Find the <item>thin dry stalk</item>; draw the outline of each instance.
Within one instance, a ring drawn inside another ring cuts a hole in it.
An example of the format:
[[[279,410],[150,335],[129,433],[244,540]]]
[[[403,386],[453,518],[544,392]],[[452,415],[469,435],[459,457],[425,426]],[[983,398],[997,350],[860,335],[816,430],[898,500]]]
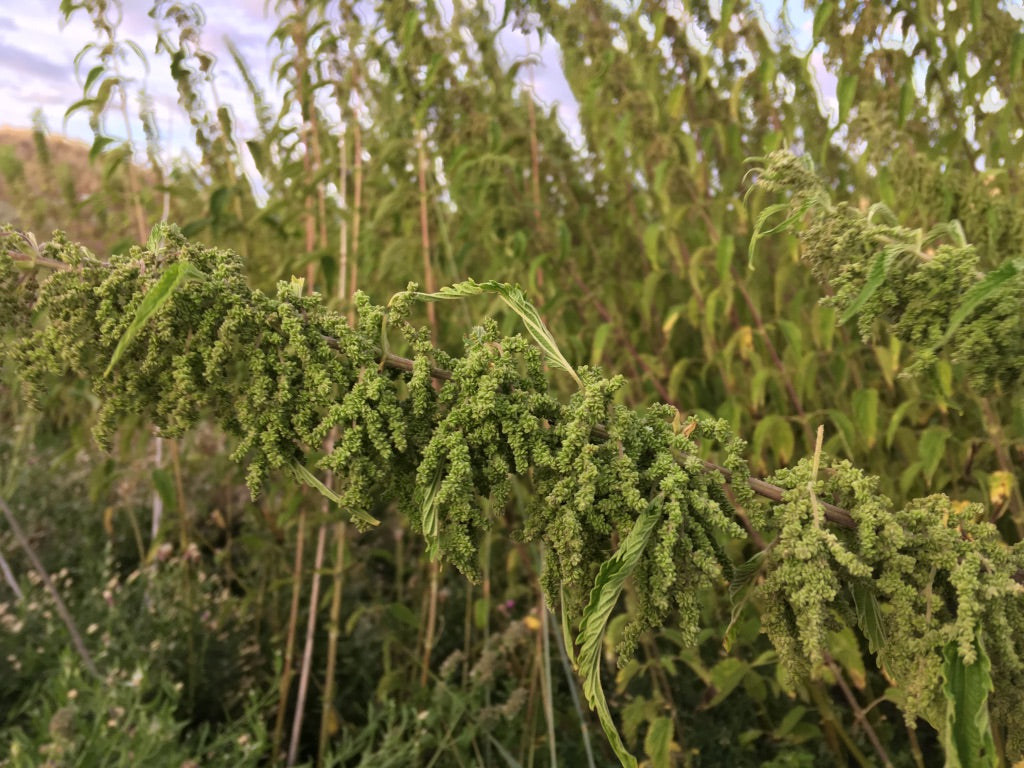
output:
[[[347,197],[348,193],[347,188],[348,161],[346,141],[346,131],[342,130],[338,141],[339,167],[338,185],[339,203],[341,214],[339,221],[339,268],[337,297],[343,304],[348,302],[350,294],[348,290],[348,284],[349,254],[347,209],[348,202]]]
[[[328,629],[328,646],[320,732],[318,748],[317,765],[324,766],[327,744],[333,729],[332,715],[334,711],[335,677],[338,645],[340,636],[340,623],[342,599],[344,584],[344,559],[347,534],[347,524],[339,521],[333,527],[336,544],[336,548],[332,576],[332,593]]]
[[[96,678],[103,679],[98,670],[70,613],[48,573],[7,503],[4,499],[0,496],[0,508],[11,529],[15,539],[26,555],[33,567],[39,575],[47,591],[53,600],[58,614],[68,630],[72,643],[79,655],[87,671]]]
[[[587,768],[595,768],[595,761],[591,741],[588,721],[582,706],[577,686],[579,682],[573,671],[562,633],[556,630],[554,635],[571,700],[580,723],[580,731],[585,753],[587,758]]]
[[[540,661],[542,665],[541,678],[541,696],[547,731],[550,765],[554,766],[558,764],[557,757],[557,745],[554,712],[553,692],[551,668],[550,629],[549,614],[543,592],[539,592],[538,609],[540,620],[539,638],[540,642]],[[544,547],[540,545],[541,573],[544,569]]]
[[[352,248],[349,285],[349,295],[354,295],[358,288],[358,260],[360,237],[362,191],[362,139],[358,116],[354,116],[353,123],[353,138],[354,142],[353,155],[353,200],[352,223]],[[355,307],[350,305],[349,314],[349,322],[351,326],[355,327]]]
[[[294,766],[298,758],[298,752],[312,662],[314,638],[317,618],[317,609],[327,530],[328,526],[324,524],[319,527],[315,554],[305,640],[290,741],[286,765]]]
[[[427,293],[434,293],[437,289],[430,254],[430,242],[426,174],[427,176],[426,133],[422,128],[417,134],[418,176],[421,243],[425,289]],[[427,683],[432,651],[436,641],[437,607],[439,598],[440,562],[432,558],[428,564],[429,572],[429,598],[422,656],[420,684],[425,687]],[[435,308],[433,303],[427,303],[428,321],[432,342],[437,344],[438,334]]]
[[[281,677],[279,682],[278,707],[272,739],[273,754],[276,762],[282,745],[284,724],[291,682],[294,673],[293,667],[299,605],[301,593],[303,561],[303,545],[305,537],[306,521],[305,506],[300,510],[292,578],[292,593],[288,625],[284,660]]]
[[[880,760],[886,768],[892,768],[893,764],[873,727],[868,719],[864,710],[846,681],[841,669],[830,656],[826,656],[826,663],[833,674],[854,715],[855,719],[860,725]]]
[[[422,258],[425,292],[434,294],[437,290],[430,252],[430,244],[427,185],[426,177],[427,173],[426,140],[425,130],[420,130],[417,135],[419,203]],[[433,302],[428,302],[426,306],[432,342],[436,345],[437,341],[437,323],[435,306]]]
[[[19,601],[23,599],[24,595],[18,583],[8,562],[1,551],[0,554],[0,572],[2,572],[4,579],[15,596]]]

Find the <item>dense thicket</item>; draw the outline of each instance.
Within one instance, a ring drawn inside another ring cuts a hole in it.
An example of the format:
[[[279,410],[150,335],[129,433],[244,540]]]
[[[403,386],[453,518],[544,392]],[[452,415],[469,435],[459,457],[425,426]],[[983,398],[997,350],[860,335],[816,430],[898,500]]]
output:
[[[825,759],[900,765],[985,764],[1019,757],[1022,501],[1017,479],[1022,454],[1020,136],[1021,21],[998,3],[892,3],[816,3],[808,12],[811,52],[802,55],[745,3],[511,5],[500,20],[479,5],[282,3],[274,40],[285,101],[277,116],[236,50],[258,131],[244,136],[214,87],[220,66],[203,47],[201,10],[160,2],[152,10],[203,160],[196,166],[162,167],[150,112],[142,112],[162,202],[107,133],[108,109],[131,91],[120,52],[129,50],[109,5],[84,4],[104,45],[84,53],[86,100],[109,173],[94,202],[125,201],[139,247],[104,263],[60,240],[36,249],[12,234],[5,241],[3,308],[8,341],[4,490],[21,516],[39,481],[37,457],[76,451],[86,476],[66,475],[67,493],[90,499],[78,510],[51,503],[28,516],[35,531],[93,518],[113,560],[44,547],[48,565],[74,567],[85,581],[145,579],[154,594],[168,578],[186,585],[162,610],[205,620],[145,626],[149,642],[178,644],[148,685],[185,688],[160,699],[166,723],[191,720],[181,754],[199,754],[217,734],[267,750],[346,764],[579,764],[613,758],[588,740],[573,678],[554,674],[560,649],[571,656],[616,754],[641,753],[653,764],[809,765]],[[5,689],[13,744],[68,750],[95,742],[52,726],[80,673],[52,670],[34,694],[19,675]],[[555,43],[579,109],[579,146],[530,94],[531,65],[502,62],[499,45],[512,28]],[[770,474],[783,503],[767,506],[729,495],[698,458],[727,451],[730,470]],[[425,301],[471,274],[507,303]],[[318,484],[351,517],[383,524],[357,537],[296,486]],[[235,612],[259,647],[210,640],[209,617]],[[135,459],[150,423],[170,437],[168,466]],[[120,613],[83,584],[71,607],[117,622]],[[836,109],[825,117],[814,73],[818,61],[835,77]],[[231,692],[220,706],[202,684],[203,670],[220,667]],[[256,503],[242,497],[226,456],[244,459]],[[535,599],[541,585],[567,626],[557,633]],[[88,424],[120,461],[102,461],[79,427]],[[106,638],[112,671],[140,657]],[[437,551],[480,585],[445,575],[429,556]],[[154,224],[165,212],[208,249]],[[232,586],[212,604],[196,575]],[[845,509],[857,528],[834,527],[831,503]],[[614,647],[628,652],[614,680],[606,666]],[[252,158],[266,203],[241,171]],[[397,353],[414,360],[409,370],[379,365]],[[41,415],[20,406],[21,380]],[[423,288],[383,303],[411,279]],[[544,360],[579,372],[545,375]],[[309,618],[304,664],[296,637]],[[322,575],[331,577],[331,600],[320,600]],[[534,339],[515,336],[521,313]]]

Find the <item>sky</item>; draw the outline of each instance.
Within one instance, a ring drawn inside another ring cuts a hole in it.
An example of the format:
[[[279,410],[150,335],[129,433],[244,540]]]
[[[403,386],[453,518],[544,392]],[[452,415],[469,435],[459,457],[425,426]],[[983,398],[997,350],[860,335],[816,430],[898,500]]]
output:
[[[65,24],[57,0],[6,0],[0,4],[0,125],[30,127],[34,110],[41,109],[50,133],[62,133],[91,143],[92,137],[86,109],[65,117],[66,109],[82,97],[82,84],[95,59],[87,56],[76,71],[75,58],[86,45],[99,39],[86,12],[80,11]],[[277,22],[266,14],[267,0],[200,0],[206,18],[201,45],[219,58],[215,69],[217,92],[222,103],[232,105],[237,128],[242,137],[254,135],[256,126],[250,99],[223,41],[229,35],[272,100],[276,101],[270,76],[273,53],[267,42]],[[156,55],[156,24],[146,13],[153,3],[148,0],[124,0],[125,12],[118,36],[135,41],[153,65],[149,72],[134,55],[123,62],[124,74],[134,79],[130,92],[135,94],[143,84],[154,104],[161,137],[173,157],[194,145],[184,112],[178,107],[176,85],[170,76],[166,55]],[[549,35],[543,44],[509,28],[501,33],[499,43],[507,65],[532,53],[539,58],[530,81],[539,102],[555,109],[571,140],[581,144],[577,106],[559,66],[560,51]],[[822,109],[834,109],[834,82],[811,54],[822,89]],[[124,123],[116,109],[105,117],[108,135],[124,137]],[[801,34],[809,35],[810,17],[790,21],[799,45]],[[141,128],[137,123],[131,128],[137,146],[141,146]],[[129,112],[138,113],[138,103],[129,103]],[[778,0],[770,0],[763,5],[778,7]],[[520,76],[528,77],[526,67]]]
[[[96,59],[85,57],[76,73],[75,58],[86,45],[99,39],[86,13],[80,11],[65,24],[57,0],[22,0],[0,3],[0,125],[31,127],[33,111],[42,109],[49,131],[92,142],[87,110],[80,110],[65,118],[66,109],[82,97],[84,78]],[[249,96],[223,41],[228,35],[242,53],[259,82],[273,99],[270,74],[273,54],[267,42],[277,22],[265,13],[265,0],[201,0],[206,19],[201,45],[219,57],[215,70],[218,95],[222,103],[232,105],[236,122],[243,135],[253,135],[256,125]],[[127,0],[119,36],[135,41],[153,65],[149,72],[134,55],[123,62],[124,73],[134,79],[132,94],[143,84],[153,101],[162,138],[170,146],[179,150],[192,144],[184,112],[178,107],[176,85],[170,76],[166,55],[156,55],[155,21],[147,16],[150,1]],[[534,86],[540,102],[557,108],[570,131],[576,120],[575,102],[559,68],[557,46],[548,41],[543,48],[511,30],[503,34],[502,43],[506,64],[532,53],[540,53],[542,63],[534,76]],[[111,135],[124,137],[123,121],[118,110],[110,110],[105,128]],[[136,143],[142,138],[138,124],[132,126]],[[138,103],[129,103],[130,112],[137,113]]]

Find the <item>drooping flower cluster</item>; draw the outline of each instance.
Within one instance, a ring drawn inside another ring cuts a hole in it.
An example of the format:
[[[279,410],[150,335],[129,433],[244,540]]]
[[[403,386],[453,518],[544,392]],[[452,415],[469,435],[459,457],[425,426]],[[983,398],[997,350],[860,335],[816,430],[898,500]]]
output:
[[[770,154],[756,184],[766,190],[793,194],[786,212],[800,214],[789,220],[792,225],[802,220],[797,233],[802,243],[802,254],[817,279],[830,286],[833,294],[822,301],[837,308],[841,315],[856,315],[861,336],[869,336],[876,319],[884,320],[895,337],[912,346],[915,356],[907,372],[914,373],[929,369],[940,351],[947,351],[953,361],[964,363],[973,385],[986,394],[1000,387],[1019,390],[1024,384],[1024,263],[1019,253],[1003,254],[1003,260],[985,274],[980,268],[978,250],[966,240],[962,226],[956,222],[940,225],[927,232],[899,225],[885,207],[877,204],[865,211],[845,203],[833,203],[822,181],[816,176],[809,161],[783,150]],[[994,218],[991,236],[1019,244],[1016,232],[1024,229],[1024,216],[1000,206],[998,196],[985,216]],[[761,230],[770,223],[762,218]]]
[[[15,354],[31,396],[40,401],[57,376],[87,379],[102,404],[93,432],[106,445],[121,422],[141,417],[169,436],[180,435],[202,419],[212,419],[237,440],[232,458],[247,463],[249,490],[257,496],[271,472],[305,466],[316,455],[315,467],[333,472],[342,509],[358,522],[370,522],[384,504],[395,504],[425,536],[430,548],[472,578],[477,573],[477,545],[493,514],[504,510],[515,477],[533,489],[520,529],[523,539],[544,542],[549,554],[543,581],[552,605],[563,599],[571,617],[580,618],[597,570],[655,495],[663,499],[665,517],[635,573],[640,607],[626,635],[624,649],[631,652],[641,631],[661,625],[677,610],[688,638],[697,632],[696,588],[721,579],[728,562],[721,545],[723,537],[740,535],[717,477],[707,473],[695,455],[697,437],[724,441],[733,470],[744,468],[741,446],[718,421],[697,421],[693,438],[673,425],[674,409],[659,406],[638,413],[613,402],[622,379],[603,379],[596,371],[581,370],[582,388],[564,404],[550,392],[541,354],[528,338],[501,336],[492,321],[474,329],[466,336],[464,354],[454,358],[432,348],[425,333],[407,323],[408,302],[401,298],[385,309],[359,297],[359,323],[353,328],[316,295],[304,295],[300,281],[282,282],[274,297],[248,288],[240,261],[233,253],[189,243],[174,227],[160,225],[146,246],[103,263],[60,239],[45,247],[45,255],[68,266],[54,271],[31,300],[32,310],[45,312],[48,321],[15,342]],[[410,371],[382,364],[382,321],[386,318],[416,354]],[[162,307],[137,329],[132,325],[172,265],[186,265]],[[438,363],[451,370],[443,383],[431,375]],[[28,313],[24,301],[9,314]],[[8,259],[0,276],[14,273]]]
[[[914,500],[898,511],[878,490],[878,482],[844,461],[823,466],[815,479],[810,460],[774,474],[772,481],[788,489],[783,503],[772,507],[764,521],[765,532],[776,537],[763,568],[766,577],[758,589],[763,603],[762,622],[788,671],[797,677],[820,674],[827,652],[829,631],[844,626],[860,626],[880,666],[905,692],[904,710],[909,719],[921,714],[938,727],[945,707],[941,692],[944,652],[953,647],[967,666],[977,661],[976,638],[981,637],[999,683],[992,695],[992,708],[1014,724],[1009,730],[1020,734],[1024,719],[1024,545],[1006,546],[995,526],[984,519],[984,509],[978,504],[959,504],[940,494]],[[855,531],[835,530],[822,524],[816,498],[831,498],[844,505],[858,522]]]
[[[529,492],[517,535],[546,546],[544,585],[550,603],[561,605],[570,626],[583,622],[588,659],[603,635],[607,615],[594,600],[618,600],[617,577],[629,568],[637,602],[619,647],[627,658],[643,634],[676,616],[684,641],[695,641],[699,627],[698,592],[733,570],[722,543],[742,535],[722,487],[723,478],[698,459],[698,440],[719,445],[740,503],[751,506],[742,443],[723,421],[695,417],[683,425],[673,407],[632,410],[615,401],[623,381],[586,368],[577,371],[579,388],[566,402],[550,392],[542,352],[525,336],[502,337],[493,321],[470,330],[460,357],[432,348],[427,332],[408,323],[412,289],[384,308],[360,296],[355,328],[315,295],[303,295],[301,281],[280,284],[274,297],[249,289],[236,255],[187,242],[174,227],[159,226],[146,246],[104,263],[60,238],[42,248],[40,256],[65,265],[37,285],[0,250],[1,327],[31,396],[40,402],[57,377],[87,380],[102,404],[94,432],[103,444],[127,420],[142,417],[168,435],[180,434],[204,418],[214,421],[237,441],[233,457],[248,464],[249,489],[257,495],[271,472],[289,469],[305,482],[317,483],[309,468],[333,472],[342,511],[365,525],[391,503],[404,512],[434,553],[475,578],[479,539],[496,514],[503,514],[515,482]],[[753,509],[756,524],[773,542],[761,557],[762,622],[791,676],[815,675],[826,661],[828,631],[844,625],[860,627],[883,669],[905,689],[907,714],[939,718],[944,670],[951,654],[970,666],[984,653],[1001,683],[992,698],[993,716],[1023,733],[1024,649],[1024,546],[1006,547],[993,526],[941,496],[918,500],[895,512],[872,479],[847,464],[826,462],[818,473],[805,461],[773,478],[786,495],[771,511]],[[847,532],[828,526],[818,498],[847,508],[857,525]],[[398,329],[415,358],[398,364],[388,352],[385,328]],[[642,546],[615,562],[616,547],[626,539]],[[906,274],[908,284],[927,282],[930,266]]]

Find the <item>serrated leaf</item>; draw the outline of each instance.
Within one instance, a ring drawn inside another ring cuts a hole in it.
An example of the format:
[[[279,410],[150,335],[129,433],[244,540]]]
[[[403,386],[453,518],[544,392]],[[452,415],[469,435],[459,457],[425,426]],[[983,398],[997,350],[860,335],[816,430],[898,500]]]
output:
[[[918,445],[918,456],[921,462],[922,471],[929,485],[941,461],[945,454],[946,444],[951,432],[946,426],[930,426],[922,432]]]
[[[90,97],[86,97],[75,102],[65,111],[64,118],[64,125],[66,130],[68,120],[72,114],[79,110],[87,107],[91,108],[94,100]]]
[[[873,261],[866,280],[859,294],[843,313],[839,320],[840,325],[844,324],[854,317],[870,299],[884,282],[888,268],[888,254],[883,251],[876,255]]]
[[[855,425],[861,434],[864,444],[868,449],[873,448],[877,438],[877,428],[879,397],[879,392],[875,388],[857,389],[852,396],[852,406]]]
[[[813,204],[811,200],[806,200],[796,207],[795,211],[778,224],[770,227],[768,221],[778,213],[790,211],[791,203],[779,203],[768,206],[758,215],[748,246],[748,268],[753,270],[753,261],[757,244],[760,239],[784,230],[801,219],[811,208]]]
[[[715,693],[704,708],[710,709],[722,703],[737,687],[749,670],[749,665],[740,659],[733,657],[728,657],[717,663],[710,671],[711,680]]]
[[[590,365],[595,366],[599,365],[603,357],[603,351],[610,333],[613,329],[613,324],[606,322],[599,325],[595,332],[591,347]]]
[[[299,482],[318,491],[324,497],[337,504],[341,505],[344,501],[339,495],[325,485],[298,460],[293,460],[288,467],[293,477]],[[372,526],[378,526],[380,521],[367,513],[357,510],[348,510],[350,515]]]
[[[673,724],[671,718],[664,716],[660,716],[655,718],[648,727],[644,742],[645,753],[649,759],[650,768],[671,768],[671,751],[673,731]]]
[[[743,563],[734,567],[729,587],[729,593],[731,605],[731,618],[723,634],[723,646],[726,652],[730,652],[734,641],[735,631],[744,608],[753,593],[748,590],[764,567],[767,555],[774,546],[774,540],[767,548],[756,553]],[[740,593],[744,593],[741,599],[737,600]]]
[[[578,656],[579,671],[585,696],[592,710],[596,711],[604,732],[616,755],[626,768],[637,768],[637,759],[626,750],[609,711],[600,678],[603,640],[611,614],[621,594],[626,580],[638,564],[661,517],[663,496],[659,495],[637,519],[633,527],[623,540],[615,554],[601,565],[586,608],[581,619],[577,643],[580,648]]]
[[[752,584],[755,578],[762,570],[768,550],[766,549],[757,552],[746,561],[739,565],[734,567],[729,587],[730,596],[733,597],[751,584]]]
[[[808,709],[802,705],[797,705],[789,710],[789,711],[783,718],[779,725],[773,732],[773,736],[777,739],[782,739],[788,735],[798,724]]]
[[[873,655],[885,649],[887,643],[880,606],[876,596],[862,581],[854,581],[849,586],[854,602],[859,627],[864,634],[868,641],[869,650]]]
[[[1003,263],[997,268],[989,273],[965,293],[962,301],[955,312],[951,315],[949,324],[941,340],[932,347],[933,351],[944,345],[961,325],[974,311],[977,307],[989,298],[1006,282],[1024,271],[1024,260],[1014,259]]]
[[[795,440],[792,429],[788,421],[782,416],[778,414],[769,414],[760,420],[755,428],[751,448],[752,455],[759,460],[762,466],[767,467],[768,463],[765,454],[766,448],[770,446],[780,464],[784,465],[788,463],[793,456],[795,448]]]
[[[946,701],[946,709],[941,736],[946,758],[946,768],[987,768],[996,766],[996,752],[989,722],[988,695],[994,688],[991,676],[991,663],[978,636],[974,637],[974,647],[977,657],[973,664],[967,665],[960,656],[955,642],[948,643],[943,650],[942,676],[943,680],[942,692]]]
[[[455,300],[487,293],[498,295],[523,320],[528,332],[544,353],[549,364],[570,374],[579,386],[583,385],[575,371],[562,354],[549,330],[547,329],[535,307],[527,300],[521,288],[516,285],[494,281],[486,281],[478,283],[470,279],[451,286],[447,286],[434,293],[406,292],[395,296],[410,295],[416,300],[428,302]]]
[[[170,299],[178,288],[189,279],[205,280],[207,276],[189,262],[179,261],[167,268],[156,283],[152,286],[141,301],[134,317],[128,328],[121,338],[103,375],[108,376],[127,348],[150,320]]]
[[[94,139],[89,151],[88,156],[90,162],[94,162],[96,158],[102,154],[105,148],[116,141],[114,138],[101,135],[97,135]]]
[[[891,448],[895,437],[896,432],[901,424],[905,414],[910,407],[916,405],[916,400],[906,400],[897,407],[890,418],[885,437],[885,445],[887,449]]]
[[[104,71],[104,67],[101,65],[97,65],[92,68],[87,75],[83,88],[83,93],[88,93],[92,84]]]
[[[424,537],[426,541],[427,553],[431,560],[437,560],[439,553],[439,526],[438,513],[436,501],[438,492],[444,479],[443,466],[439,465],[434,474],[430,487],[425,490],[421,510],[421,522]]]

